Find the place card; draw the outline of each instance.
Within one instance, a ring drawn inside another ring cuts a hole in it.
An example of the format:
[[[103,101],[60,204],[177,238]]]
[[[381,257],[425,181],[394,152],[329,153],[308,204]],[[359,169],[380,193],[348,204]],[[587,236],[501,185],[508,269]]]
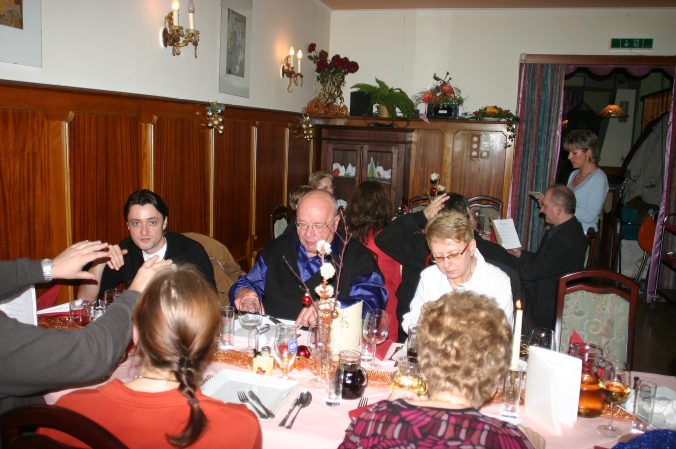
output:
[[[332,339],[332,352],[337,355],[342,350],[354,350],[359,351],[361,346],[362,334],[362,313],[363,301],[358,301],[357,303],[345,308],[338,307],[339,316],[333,320],[331,329]]]
[[[564,354],[537,347],[531,346],[529,350],[525,405],[526,415],[555,434],[561,434],[561,423],[572,427],[577,418],[577,411],[579,396],[582,367],[581,360]]]

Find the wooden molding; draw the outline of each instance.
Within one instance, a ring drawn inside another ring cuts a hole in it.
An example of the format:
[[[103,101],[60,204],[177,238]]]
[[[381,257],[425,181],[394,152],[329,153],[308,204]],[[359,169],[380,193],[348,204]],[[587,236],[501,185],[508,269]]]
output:
[[[667,66],[676,66],[676,56],[660,56],[606,55],[567,55],[545,54],[528,54],[523,62],[529,64],[556,64],[579,65],[617,65],[624,66],[629,65],[652,66],[658,67]]]

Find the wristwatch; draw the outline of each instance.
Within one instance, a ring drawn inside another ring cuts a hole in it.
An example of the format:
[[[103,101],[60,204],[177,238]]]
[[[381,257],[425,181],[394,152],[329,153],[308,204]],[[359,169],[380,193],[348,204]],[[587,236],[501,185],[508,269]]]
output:
[[[44,277],[46,282],[48,282],[52,281],[52,268],[54,264],[53,260],[49,259],[42,259],[41,264],[42,268]]]

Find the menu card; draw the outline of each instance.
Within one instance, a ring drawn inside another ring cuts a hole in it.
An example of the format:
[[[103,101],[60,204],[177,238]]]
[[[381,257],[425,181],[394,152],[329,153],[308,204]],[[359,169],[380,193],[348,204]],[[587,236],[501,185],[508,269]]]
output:
[[[338,354],[342,350],[360,350],[362,331],[362,310],[363,302],[360,301],[355,304],[346,308],[342,308],[338,307],[339,316],[333,320],[331,332],[332,336],[332,350],[333,354]]]
[[[572,427],[577,418],[577,411],[579,396],[582,367],[581,360],[564,354],[541,348],[530,346],[529,351],[526,387],[525,410],[527,415],[539,424],[556,434],[561,434],[560,422]]]
[[[521,248],[521,244],[512,219],[493,219],[491,216],[492,227],[495,233],[497,243],[501,245],[506,249]]]
[[[29,285],[12,297],[0,301],[0,310],[4,312],[8,317],[13,318],[22,323],[37,325],[37,309],[35,288],[31,285]]]

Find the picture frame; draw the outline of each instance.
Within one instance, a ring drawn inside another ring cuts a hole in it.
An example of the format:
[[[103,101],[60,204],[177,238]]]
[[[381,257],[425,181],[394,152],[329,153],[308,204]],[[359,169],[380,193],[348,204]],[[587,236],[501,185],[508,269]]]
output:
[[[249,98],[250,86],[252,26],[253,16],[253,0],[221,0],[221,24],[219,70],[219,92],[242,97]]]
[[[5,17],[5,24],[0,23],[0,42],[4,42],[0,47],[0,62],[10,63],[36,67],[42,67],[42,39],[41,0],[23,0],[9,6],[14,8],[10,15],[21,14],[21,19]],[[22,28],[16,27],[19,23]]]

